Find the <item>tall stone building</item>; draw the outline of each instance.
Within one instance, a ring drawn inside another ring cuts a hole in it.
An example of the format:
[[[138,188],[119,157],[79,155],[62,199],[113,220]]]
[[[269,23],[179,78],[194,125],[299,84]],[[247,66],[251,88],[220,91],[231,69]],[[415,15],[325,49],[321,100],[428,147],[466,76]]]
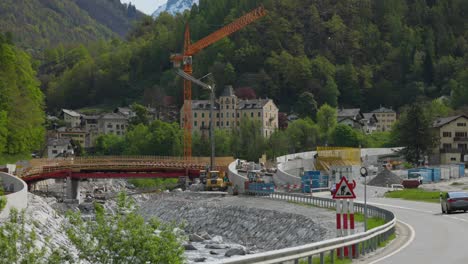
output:
[[[227,86],[220,97],[215,100],[214,116],[214,127],[218,129],[232,129],[238,127],[242,118],[248,118],[260,121],[262,125],[262,133],[265,137],[269,137],[278,127],[278,109],[272,99],[263,99],[243,100],[238,98],[234,93],[232,86]],[[204,132],[209,130],[210,118],[210,109],[211,105],[210,100],[192,100],[192,112],[193,118],[192,131]],[[180,112],[180,123],[183,127],[183,105]]]

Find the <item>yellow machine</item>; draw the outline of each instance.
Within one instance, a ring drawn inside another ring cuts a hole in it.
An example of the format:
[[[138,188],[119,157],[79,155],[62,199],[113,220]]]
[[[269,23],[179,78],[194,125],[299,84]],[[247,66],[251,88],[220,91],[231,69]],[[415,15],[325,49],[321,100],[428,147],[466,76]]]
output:
[[[206,188],[204,188],[208,191],[215,190],[222,191],[226,191],[228,187],[232,185],[228,178],[225,174],[225,172],[215,171],[209,171],[206,176]]]

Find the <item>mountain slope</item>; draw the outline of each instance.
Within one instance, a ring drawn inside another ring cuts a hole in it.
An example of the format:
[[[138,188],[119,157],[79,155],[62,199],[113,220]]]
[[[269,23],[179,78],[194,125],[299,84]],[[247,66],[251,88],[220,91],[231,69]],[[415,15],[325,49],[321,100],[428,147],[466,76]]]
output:
[[[130,29],[132,20],[142,16],[142,14],[136,11],[134,7],[121,4],[119,0],[2,0],[0,3],[0,29],[4,32],[11,32],[15,43],[19,46],[33,52],[41,50],[59,44],[84,43],[100,39],[107,39],[124,35]]]
[[[198,5],[199,1],[200,0],[168,0],[166,4],[164,4],[157,8],[157,10],[151,15],[154,17],[158,17],[160,13],[165,12],[167,12],[173,15],[177,13],[182,13],[186,10],[191,8],[194,4]]]

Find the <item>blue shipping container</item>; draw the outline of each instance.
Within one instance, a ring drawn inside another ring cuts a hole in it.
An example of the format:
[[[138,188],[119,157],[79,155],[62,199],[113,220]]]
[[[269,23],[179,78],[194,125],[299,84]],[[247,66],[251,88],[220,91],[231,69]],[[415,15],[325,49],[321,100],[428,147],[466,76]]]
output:
[[[302,187],[302,191],[305,192],[310,193],[311,189],[324,188],[328,187],[328,184],[329,176],[322,175],[321,177],[320,172],[321,171],[306,171],[301,179]]]
[[[432,181],[435,182],[439,182],[441,179],[441,169],[439,168],[431,168],[432,172]]]
[[[459,164],[460,168],[460,177],[464,177],[465,175],[465,165],[466,164],[463,163]]]

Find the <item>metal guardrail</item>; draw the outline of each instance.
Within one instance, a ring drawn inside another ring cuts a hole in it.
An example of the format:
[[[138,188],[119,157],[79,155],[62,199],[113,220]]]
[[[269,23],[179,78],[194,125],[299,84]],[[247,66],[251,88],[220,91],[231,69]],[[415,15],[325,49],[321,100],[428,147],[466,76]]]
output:
[[[386,220],[385,224],[367,231],[348,236],[336,238],[300,246],[264,252],[246,256],[236,257],[221,262],[227,264],[276,263],[292,262],[297,264],[302,260],[308,263],[313,263],[313,259],[318,258],[321,264],[324,264],[326,255],[329,255],[329,261],[333,264],[336,257],[336,253],[338,249],[348,247],[350,253],[352,245],[356,245],[357,257],[364,255],[376,250],[381,242],[386,241],[395,231],[396,218],[392,212],[371,205],[367,205],[368,216],[372,217],[376,217]],[[335,200],[326,198],[309,196],[299,194],[281,193],[275,193],[268,195],[260,193],[259,196],[264,198],[308,204],[319,207],[328,208],[334,208],[336,205]],[[355,212],[364,213],[364,204],[358,203],[354,203],[354,208]],[[257,195],[253,191],[247,194]],[[343,250],[340,249],[342,258]]]

